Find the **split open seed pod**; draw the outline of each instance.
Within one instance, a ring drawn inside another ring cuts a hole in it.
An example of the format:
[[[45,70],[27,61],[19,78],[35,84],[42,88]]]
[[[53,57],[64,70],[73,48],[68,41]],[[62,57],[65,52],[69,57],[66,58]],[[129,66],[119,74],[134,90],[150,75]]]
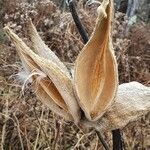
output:
[[[97,10],[98,14],[98,18],[97,19],[95,28],[89,41],[84,47],[77,58],[75,66],[75,89],[79,104],[83,110],[85,114],[88,119],[94,121],[98,119],[103,115],[107,108],[111,105],[114,100],[117,91],[118,83],[118,76],[116,60],[112,46],[111,31],[112,6],[113,5],[111,0],[104,0]]]
[[[104,0],[98,8],[98,16],[95,28],[89,41],[84,47],[77,58],[74,68],[69,70],[67,68],[59,59],[45,44],[40,37],[36,29],[30,20],[28,24],[30,37],[33,50],[31,50],[9,27],[5,27],[6,33],[14,44],[19,55],[25,70],[28,75],[27,80],[32,77],[32,84],[34,91],[39,99],[53,111],[67,120],[73,121],[82,125],[94,127],[107,130],[122,128],[128,123],[149,112],[150,106],[150,88],[144,86],[138,83],[134,82],[123,84],[118,87],[118,76],[116,60],[113,49],[111,36],[112,0]],[[81,117],[81,108],[86,116]],[[74,78],[69,74],[73,73]]]
[[[32,75],[33,82],[33,90],[34,88],[36,94],[40,99],[42,102],[49,106],[51,110],[52,110],[56,113],[67,119],[73,119],[77,123],[80,119],[80,109],[74,95],[72,81],[71,77],[67,69],[64,65],[57,57],[44,43],[39,36],[36,30],[31,22],[30,23],[30,34],[33,45],[35,52],[30,49],[9,27],[5,27],[5,30],[7,34],[16,47],[16,48],[26,70],[28,72]],[[39,75],[41,79],[39,81]]]

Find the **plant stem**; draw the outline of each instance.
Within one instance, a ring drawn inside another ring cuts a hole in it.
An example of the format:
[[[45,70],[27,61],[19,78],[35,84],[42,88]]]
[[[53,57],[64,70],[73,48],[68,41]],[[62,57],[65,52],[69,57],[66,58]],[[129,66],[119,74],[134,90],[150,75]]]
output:
[[[71,13],[76,26],[83,40],[84,44],[88,42],[88,37],[87,33],[84,28],[82,24],[80,19],[79,18],[78,14],[75,8],[75,2],[74,4],[73,0],[66,0],[66,2],[68,5]]]
[[[100,140],[102,144],[105,149],[105,150],[109,150],[109,148],[103,137],[100,132],[101,131],[95,130],[99,139]]]
[[[119,129],[115,129],[117,130],[112,130],[112,134],[113,138],[112,136],[113,140],[113,150],[122,150],[123,148],[122,143],[122,139],[121,134]]]

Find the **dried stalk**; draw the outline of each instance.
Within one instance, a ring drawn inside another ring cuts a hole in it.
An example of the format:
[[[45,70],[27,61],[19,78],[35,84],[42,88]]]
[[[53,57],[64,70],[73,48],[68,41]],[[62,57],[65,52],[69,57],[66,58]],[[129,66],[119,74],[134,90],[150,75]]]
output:
[[[1,146],[1,150],[4,150],[5,148],[5,142],[6,130],[6,126],[8,119],[9,112],[8,111],[8,99],[6,99],[6,103],[5,114],[5,122],[2,129],[2,133]]]
[[[74,21],[79,32],[83,40],[83,41],[85,45],[88,41],[88,35],[83,26],[80,19],[76,10],[75,5],[73,0],[66,0],[66,2],[68,5],[71,13]]]

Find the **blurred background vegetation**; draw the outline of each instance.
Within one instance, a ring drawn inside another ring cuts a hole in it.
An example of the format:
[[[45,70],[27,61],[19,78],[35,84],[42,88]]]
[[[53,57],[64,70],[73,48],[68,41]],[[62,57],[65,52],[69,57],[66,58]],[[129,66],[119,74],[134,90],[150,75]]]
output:
[[[148,0],[118,0],[114,0],[114,5],[115,11],[117,11],[121,12],[125,14],[130,18],[130,22],[131,24],[136,23],[140,21],[142,21],[146,23],[149,23],[150,21],[150,1]],[[5,5],[7,5],[7,1],[9,0],[0,0],[0,17],[1,19],[0,24],[0,28],[2,28],[2,23],[5,9]],[[59,9],[65,9],[67,8],[66,4],[66,0],[51,0],[61,8]],[[78,1],[83,4],[83,5],[87,3],[87,1],[90,1],[94,3],[94,0],[76,0]],[[24,0],[25,3],[25,1],[28,2],[29,4],[33,4],[35,0]],[[3,34],[1,30],[0,33],[0,39],[2,39]],[[17,0],[16,1],[12,0],[12,3],[17,3]],[[18,2],[19,4],[19,1],[23,1],[22,0],[18,0]],[[100,1],[102,0],[98,0]]]
[[[122,12],[126,14],[129,18],[135,17],[138,19],[135,21],[143,21],[147,23],[150,21],[150,1],[148,0],[141,0],[143,1],[137,0],[115,0],[116,6],[116,8],[117,10]]]
[[[136,16],[138,20],[141,20],[146,22],[147,24],[150,20],[150,1],[148,0],[141,0],[143,1],[139,0],[114,0],[115,10],[118,11],[119,11],[126,14],[127,16],[131,18],[131,17],[135,17]],[[64,7],[65,4],[65,0],[54,0],[52,1],[57,2],[57,5],[61,5],[59,6]],[[94,3],[94,0],[81,0],[84,5],[87,1],[93,1]],[[102,0],[98,0],[100,1]]]

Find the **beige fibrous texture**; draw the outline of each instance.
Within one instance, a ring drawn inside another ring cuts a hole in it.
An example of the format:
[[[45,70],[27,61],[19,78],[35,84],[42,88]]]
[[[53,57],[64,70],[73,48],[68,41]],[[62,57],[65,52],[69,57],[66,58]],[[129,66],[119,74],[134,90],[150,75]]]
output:
[[[123,127],[130,122],[135,120],[142,115],[147,113],[150,108],[150,88],[142,85],[140,83],[134,82],[123,84],[118,86],[118,76],[116,59],[112,45],[111,32],[112,10],[113,3],[112,0],[104,0],[98,8],[97,10],[98,16],[94,30],[87,44],[83,48],[77,58],[73,69],[69,70],[67,68],[60,60],[45,44],[39,35],[31,20],[28,21],[29,34],[33,50],[30,49],[9,27],[5,27],[5,31],[10,39],[14,44],[19,55],[25,70],[32,79],[32,86],[38,98],[54,112],[67,120],[73,121],[77,124],[80,123],[110,130]],[[83,110],[84,116],[81,115]]]
[[[119,86],[118,93],[116,99],[117,99],[114,106],[112,106],[106,115],[110,117],[112,119],[109,119],[109,127],[112,128],[116,128],[116,124],[118,129],[124,126],[129,122],[133,121],[137,119],[142,115],[145,113],[146,114],[150,109],[150,88],[143,85],[137,82],[132,82],[130,83],[123,84]],[[114,127],[112,126],[115,125]]]
[[[150,88],[143,85],[137,82],[129,82],[131,83],[126,83],[119,85],[118,90],[118,91],[115,102],[114,103],[106,112],[102,118],[98,121],[98,127],[102,128],[105,130],[110,130],[119,128],[123,128],[125,126],[130,122],[135,121],[141,117],[143,115],[144,115],[150,111]]]

